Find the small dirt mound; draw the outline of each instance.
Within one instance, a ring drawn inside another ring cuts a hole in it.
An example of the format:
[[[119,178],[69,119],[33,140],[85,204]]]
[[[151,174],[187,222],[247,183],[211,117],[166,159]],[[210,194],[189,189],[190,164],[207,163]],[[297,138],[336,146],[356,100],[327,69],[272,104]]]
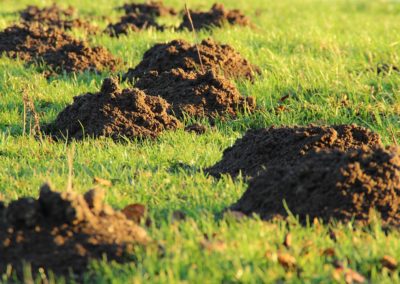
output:
[[[251,25],[250,21],[241,11],[237,9],[233,10],[226,10],[223,4],[214,4],[210,10],[206,12],[196,11],[189,11],[192,19],[193,25],[196,30],[205,29],[210,29],[214,27],[223,27],[224,24],[227,23],[231,25],[250,26]],[[189,18],[186,12],[183,17],[183,21],[179,27],[179,29],[186,29],[193,30]]]
[[[155,19],[152,15],[139,13],[130,13],[130,14],[123,16],[120,21],[114,24],[109,24],[105,31],[105,32],[111,36],[115,36],[117,37],[121,35],[126,35],[130,32],[137,32],[149,28],[153,28],[157,30],[164,30],[164,26],[158,25]]]
[[[400,225],[400,213],[399,209],[400,199],[400,149],[395,147],[386,149],[381,147],[373,148],[365,146],[360,149],[346,152],[341,150],[319,151],[310,154],[293,166],[283,166],[271,167],[250,182],[249,187],[243,196],[231,209],[248,214],[258,213],[263,219],[269,219],[278,216],[288,216],[281,201],[284,199],[292,213],[299,216],[302,221],[306,221],[306,216],[320,218],[328,222],[333,218],[349,222],[352,218],[362,222],[367,222],[370,218],[370,210],[374,209],[381,214],[383,223],[389,225]]]
[[[243,97],[231,82],[211,71],[205,73],[197,72],[186,72],[181,69],[172,69],[171,71],[159,73],[155,71],[151,72],[144,76],[136,82],[135,87],[142,90],[149,95],[161,97],[171,104],[175,115],[181,118],[185,114],[194,117],[205,117],[214,118],[218,116],[228,116],[232,117],[236,116],[238,112],[243,111],[252,112],[255,108],[255,99],[252,97]]]
[[[116,140],[126,137],[131,139],[138,138],[156,138],[162,131],[175,129],[181,126],[180,122],[174,117],[168,114],[169,108],[169,104],[163,99],[158,97],[148,96],[143,92],[137,89],[128,89],[120,90],[116,79],[105,79],[100,92],[94,94],[90,93],[75,97],[73,104],[66,107],[58,116],[52,124],[45,126],[44,131],[58,138],[68,137],[70,139],[82,139],[86,136],[91,137],[110,137]]]
[[[134,13],[145,14],[155,17],[165,16],[172,15],[176,15],[177,13],[173,8],[167,7],[164,5],[162,1],[151,1],[147,3],[127,3],[122,6],[121,9],[124,10],[126,14]]]
[[[88,192],[83,196],[71,191],[61,193],[53,191],[49,185],[45,184],[41,189],[39,198],[22,198],[9,204],[3,211],[0,220],[0,270],[3,274],[7,269],[7,265],[11,265],[20,278],[23,274],[23,262],[31,263],[32,271],[36,276],[39,269],[70,277],[70,268],[78,279],[85,271],[90,260],[95,259],[101,260],[105,254],[108,260],[122,262],[127,261],[127,255],[133,252],[134,246],[147,244],[150,240],[145,230],[126,218],[123,213],[115,211],[109,206],[103,203],[104,193],[101,189],[95,189]]]
[[[95,33],[98,29],[87,22],[81,19],[73,18],[75,14],[74,8],[70,7],[66,9],[61,9],[58,5],[54,4],[48,7],[40,8],[36,6],[28,6],[25,10],[20,11],[20,15],[23,21],[30,24],[36,22],[46,25],[61,29],[68,30],[75,28],[80,28],[85,30],[90,33]]]
[[[59,73],[65,72],[69,73],[73,72],[94,71],[99,72],[107,70],[113,70],[120,64],[120,60],[116,59],[103,47],[91,47],[85,42],[73,38],[61,30],[35,23],[33,24],[24,24],[12,26],[0,33],[0,54],[4,52],[8,56],[12,58],[19,58],[30,63],[40,64],[44,63],[52,72]]]
[[[182,40],[175,40],[165,44],[157,44],[150,49],[144,54],[143,59],[134,69],[129,69],[124,76],[125,80],[133,81],[138,78],[151,71],[156,71],[160,73],[166,71],[176,68],[180,68],[186,71],[202,70],[196,46]],[[226,77],[233,78],[246,78],[251,80],[255,80],[255,75],[261,73],[260,69],[250,63],[232,48],[228,45],[220,45],[209,39],[201,41],[203,42],[198,46],[204,68],[207,70],[214,70],[216,73],[222,71]]]
[[[307,153],[319,149],[335,149],[346,150],[359,148],[364,145],[371,146],[381,146],[381,141],[380,136],[367,129],[353,125],[340,125],[331,127],[323,126],[293,127],[269,128],[254,130],[250,130],[231,147],[225,150],[221,161],[206,170],[210,174],[217,177],[223,174],[229,174],[235,178],[240,172],[246,177],[253,177],[266,169],[284,165],[291,165],[304,158]]]

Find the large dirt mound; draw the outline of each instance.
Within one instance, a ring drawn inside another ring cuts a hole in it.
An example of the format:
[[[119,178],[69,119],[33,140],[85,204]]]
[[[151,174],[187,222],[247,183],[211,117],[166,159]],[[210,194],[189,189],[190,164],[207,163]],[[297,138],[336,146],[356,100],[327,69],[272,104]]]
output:
[[[182,40],[175,40],[168,43],[157,44],[150,49],[144,54],[143,59],[134,69],[129,69],[123,79],[132,81],[151,71],[156,71],[160,73],[164,71],[169,71],[175,68],[180,68],[186,71],[202,70],[196,46]],[[233,78],[245,78],[254,80],[256,74],[260,74],[260,69],[250,63],[232,48],[228,45],[220,45],[209,39],[201,41],[203,42],[198,46],[204,68],[207,70],[214,70],[216,73],[222,71],[226,77]]]
[[[381,145],[381,140],[379,135],[374,133],[367,129],[353,125],[340,125],[331,127],[322,126],[294,127],[267,128],[254,130],[250,130],[231,147],[227,148],[224,152],[222,160],[210,168],[205,171],[216,177],[226,173],[235,178],[241,171],[244,176],[254,177],[260,172],[266,169],[282,165],[291,165],[295,163],[311,151],[319,149],[335,149],[346,150],[358,148],[364,145],[371,146],[377,146]]]
[[[210,29],[214,27],[222,27],[226,23],[231,25],[250,26],[251,24],[249,19],[239,10],[226,10],[223,4],[214,4],[210,10],[206,12],[195,11],[190,10],[191,17],[195,30],[206,29]],[[183,21],[179,27],[179,29],[186,29],[193,30],[187,13],[184,13]]]
[[[400,201],[400,149],[395,147],[386,149],[380,147],[372,148],[365,146],[360,149],[346,152],[339,150],[319,151],[310,154],[293,166],[283,166],[271,167],[250,182],[249,187],[243,196],[231,209],[248,214],[258,213],[263,219],[269,219],[278,216],[288,216],[282,202],[284,198],[292,213],[299,216],[302,221],[306,220],[306,216],[321,218],[327,221],[333,218],[347,222],[353,218],[362,222],[369,222],[371,209],[376,209],[381,215],[384,225],[400,225],[399,207]]]
[[[181,69],[174,69],[170,71],[159,73],[155,71],[149,73],[141,78],[136,82],[135,86],[150,95],[161,97],[171,104],[175,114],[179,117],[182,117],[184,113],[192,117],[205,117],[214,118],[218,116],[229,116],[234,117],[238,112],[242,111],[252,112],[255,108],[255,101],[253,97],[246,98],[241,96],[239,92],[231,82],[211,71],[205,73],[197,72],[186,72]]]
[[[96,32],[97,28],[93,27],[86,21],[76,18],[72,18],[75,14],[74,8],[70,7],[66,9],[61,9],[58,5],[54,4],[52,6],[41,8],[37,6],[29,6],[25,9],[19,12],[23,21],[29,23],[38,22],[42,24],[66,30],[70,30],[74,28],[80,28],[92,33]]]
[[[124,10],[126,14],[135,13],[146,14],[155,17],[172,15],[176,15],[177,13],[173,8],[167,7],[164,5],[162,1],[149,1],[151,2],[143,3],[127,3],[125,4],[120,8]]]
[[[132,253],[135,245],[144,245],[150,241],[145,230],[126,218],[123,213],[115,211],[109,206],[103,203],[104,193],[101,189],[95,189],[88,192],[83,196],[71,191],[59,193],[51,190],[50,186],[46,184],[40,189],[40,198],[22,198],[11,203],[1,211],[0,226],[0,270],[3,274],[7,269],[7,265],[11,265],[20,278],[23,273],[23,261],[31,264],[35,276],[40,268],[70,277],[70,268],[78,278],[85,272],[88,262],[92,259],[102,260],[105,254],[109,261],[114,260],[120,262],[127,261],[127,254]]]
[[[93,137],[105,136],[118,140],[123,136],[131,139],[136,138],[156,138],[162,131],[175,129],[181,126],[180,122],[174,117],[168,114],[169,108],[169,104],[161,98],[152,96],[148,96],[143,92],[137,89],[128,89],[120,90],[116,79],[105,79],[100,92],[94,94],[90,93],[75,97],[73,103],[65,108],[58,116],[54,122],[44,128],[44,131],[60,138],[67,137],[70,139],[82,139],[86,136]]]
[[[94,71],[99,72],[107,70],[114,70],[120,61],[116,59],[103,47],[91,47],[85,42],[73,38],[61,30],[36,23],[34,24],[24,24],[12,26],[0,33],[0,54],[4,52],[8,56],[12,58],[19,58],[28,62],[38,64],[44,63],[52,72],[61,73],[64,71],[68,73],[73,72]]]
[[[140,13],[131,13],[122,17],[119,22],[113,24],[109,24],[105,31],[107,33],[111,36],[115,36],[117,37],[121,35],[126,35],[132,32],[137,32],[149,28],[153,28],[157,30],[161,30],[161,31],[165,28],[157,23],[156,20],[152,15]]]

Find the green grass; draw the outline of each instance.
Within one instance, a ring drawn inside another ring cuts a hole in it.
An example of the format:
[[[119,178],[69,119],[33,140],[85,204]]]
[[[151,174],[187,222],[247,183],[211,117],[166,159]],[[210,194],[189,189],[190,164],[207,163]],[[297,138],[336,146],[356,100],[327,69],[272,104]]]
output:
[[[137,263],[121,264],[94,263],[87,273],[87,282],[112,283],[254,283],[266,282],[315,283],[334,283],[332,259],[321,255],[323,249],[334,247],[338,259],[347,266],[361,273],[372,283],[387,283],[400,282],[399,271],[390,272],[380,265],[381,256],[388,255],[400,259],[399,231],[383,232],[378,225],[367,228],[356,228],[351,225],[319,225],[301,226],[294,221],[269,223],[254,219],[236,221],[231,218],[220,218],[220,212],[239,198],[247,186],[242,180],[233,180],[227,177],[217,181],[201,171],[220,159],[225,148],[230,145],[249,128],[275,125],[355,123],[368,127],[380,134],[386,144],[393,143],[393,137],[400,141],[400,74],[394,73],[383,76],[367,70],[380,63],[399,64],[400,1],[324,0],[249,0],[225,1],[226,5],[231,8],[239,7],[256,23],[257,29],[231,27],[198,33],[201,38],[210,37],[233,46],[252,62],[261,66],[264,75],[253,84],[246,82],[235,82],[243,95],[253,95],[265,111],[221,124],[201,137],[181,131],[165,133],[156,141],[117,143],[107,139],[87,140],[75,144],[73,185],[75,189],[82,192],[92,187],[94,176],[112,180],[114,185],[108,190],[107,201],[117,209],[136,202],[147,204],[154,223],[148,234],[164,246],[166,255],[162,256],[152,248],[144,248],[137,251]],[[22,93],[26,91],[32,99],[43,123],[51,121],[76,95],[98,90],[102,80],[111,74],[63,76],[48,81],[32,67],[27,67],[22,63],[2,57],[0,62],[0,192],[7,202],[23,196],[37,196],[40,185],[49,180],[60,190],[65,189],[68,175],[67,152],[73,145],[47,141],[41,142],[23,132],[23,108]],[[151,30],[115,39],[102,34],[88,38],[92,43],[102,45],[125,61],[118,73],[122,73],[139,62],[143,53],[155,43],[181,38],[194,42],[193,34],[169,30],[163,33]],[[104,28],[108,23],[100,16],[107,15],[115,22],[121,13],[112,9],[125,1],[122,0],[71,0],[63,1],[76,7],[81,15]],[[30,4],[47,5],[52,1],[34,0],[0,0],[0,31],[19,19],[15,12]],[[291,253],[297,260],[298,271],[285,271],[275,259],[278,251]],[[205,234],[214,240],[225,242],[225,251],[208,251],[200,246]],[[183,210],[189,217],[187,221],[177,223],[170,220],[173,210]],[[213,1],[193,1],[188,1],[190,7],[208,8]],[[287,112],[275,112],[280,98],[287,94],[291,97],[284,102]],[[293,238],[293,246],[287,250],[282,244],[284,237],[289,230]],[[181,7],[182,0],[165,0],[166,4]],[[163,21],[178,25],[178,19],[170,18]],[[329,237],[331,230],[336,232],[337,242]],[[77,37],[87,37],[80,31],[72,31]]]

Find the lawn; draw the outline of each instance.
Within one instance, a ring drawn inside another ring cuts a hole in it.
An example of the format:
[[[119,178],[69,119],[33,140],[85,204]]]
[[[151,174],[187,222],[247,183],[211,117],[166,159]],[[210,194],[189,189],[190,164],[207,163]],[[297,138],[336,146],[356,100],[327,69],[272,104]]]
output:
[[[198,33],[200,39],[209,37],[232,46],[251,62],[260,66],[264,74],[252,84],[246,81],[235,81],[242,94],[254,96],[262,110],[254,114],[241,116],[231,121],[219,122],[202,136],[180,130],[166,133],[156,140],[115,142],[110,139],[90,139],[70,143],[36,139],[30,134],[31,116],[24,121],[24,93],[33,101],[41,123],[49,123],[77,95],[99,90],[103,79],[112,74],[95,74],[65,75],[47,79],[32,66],[4,57],[0,58],[0,193],[4,200],[9,201],[25,196],[37,196],[41,184],[49,180],[58,190],[66,189],[69,171],[68,156],[73,156],[73,186],[76,191],[83,192],[93,187],[93,178],[98,177],[112,181],[113,186],[107,189],[107,202],[117,209],[132,203],[146,204],[152,221],[148,234],[163,247],[163,254],[153,247],[138,249],[134,262],[123,264],[94,262],[86,274],[87,283],[326,283],[334,282],[345,283],[345,278],[335,268],[335,261],[361,274],[371,283],[387,283],[400,282],[399,269],[391,271],[381,265],[382,256],[390,256],[400,260],[400,234],[398,230],[383,231],[377,223],[366,228],[345,224],[326,225],[316,222],[306,226],[300,225],[294,217],[286,221],[264,222],[256,218],[240,219],[221,215],[222,210],[238,199],[247,188],[244,179],[232,180],[228,175],[218,180],[206,175],[202,170],[221,159],[224,148],[229,146],[248,129],[279,125],[296,125],[354,123],[367,127],[380,134],[385,144],[400,142],[400,74],[396,71],[378,75],[376,69],[379,64],[399,64],[400,44],[400,1],[337,0],[267,0],[222,1],[228,8],[241,8],[257,27],[226,27]],[[92,44],[103,46],[125,61],[117,73],[122,74],[139,63],[144,52],[154,44],[180,38],[194,43],[197,39],[191,32],[146,30],[116,39],[102,33],[89,37],[81,31],[73,30],[75,36],[89,39]],[[114,9],[125,0],[60,0],[61,6],[72,5],[79,11],[79,15],[105,29],[109,17],[114,23],[123,13]],[[19,19],[17,12],[29,4],[50,5],[53,1],[37,0],[0,0],[0,31]],[[295,258],[296,266],[286,270],[277,257],[287,254]],[[188,7],[208,9],[214,1],[191,1]],[[185,221],[177,222],[171,217],[176,210],[183,211],[187,217]],[[180,8],[184,1],[164,0],[165,4]],[[179,25],[179,18],[162,18],[162,22]],[[282,244],[288,233],[293,238],[289,247]],[[0,280],[6,282],[9,276],[4,275]],[[335,257],[330,256],[327,250],[335,252]],[[49,281],[62,281],[57,276]],[[285,111],[278,111],[283,104]],[[288,94],[288,100],[280,102]]]

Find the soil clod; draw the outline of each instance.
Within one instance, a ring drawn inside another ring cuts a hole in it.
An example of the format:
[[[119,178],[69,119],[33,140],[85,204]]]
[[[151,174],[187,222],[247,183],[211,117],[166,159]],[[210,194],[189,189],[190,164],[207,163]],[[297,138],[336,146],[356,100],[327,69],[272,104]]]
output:
[[[94,94],[90,93],[75,97],[73,103],[65,108],[58,116],[54,122],[45,127],[45,132],[52,134],[57,138],[69,137],[67,139],[82,139],[86,136],[91,137],[110,137],[116,140],[125,137],[129,139],[140,138],[154,138],[166,130],[172,130],[181,127],[181,123],[173,116],[169,114],[169,104],[162,98],[153,96],[149,96],[139,89],[120,89],[117,80],[108,78],[104,80],[102,87],[100,92]]]
[[[157,44],[150,49],[144,54],[143,59],[134,69],[129,69],[124,76],[124,80],[133,81],[152,71],[156,71],[160,73],[166,71],[176,68],[180,68],[186,71],[194,71],[201,70],[200,62],[196,46],[182,40],[175,40],[168,43]],[[245,78],[250,80],[254,80],[256,75],[261,73],[260,69],[256,66],[250,63],[231,47],[228,45],[220,45],[209,39],[205,39],[198,47],[203,65],[206,70],[212,70],[216,72],[222,72],[227,78]]]
[[[264,219],[270,219],[276,216],[288,216],[282,203],[284,199],[289,209],[303,221],[309,216],[311,220],[315,218],[320,218],[328,222],[332,219],[341,220],[346,222],[354,219],[361,222],[369,222],[372,210],[376,210],[381,216],[384,225],[399,225],[400,215],[399,207],[400,201],[400,148],[393,147],[389,148],[363,146],[359,149],[344,151],[340,149],[328,150],[320,150],[309,154],[292,166],[282,165],[268,168],[257,177],[251,180],[248,189],[237,203],[230,208],[248,214],[258,214]]]
[[[45,71],[59,73],[66,72],[68,73],[88,71],[94,71],[99,72],[107,70],[115,70],[116,66],[120,64],[120,60],[116,59],[103,47],[90,47],[86,42],[75,39],[61,30],[56,28],[49,27],[36,23],[32,24],[23,24],[11,26],[0,33],[0,54],[4,52],[8,56],[12,58],[18,58],[28,62],[40,65],[44,63],[49,70]]]
[[[172,71],[159,73],[155,71],[149,73],[141,78],[136,82],[135,87],[140,89],[152,96],[160,96],[171,104],[173,110],[176,116],[180,118],[186,114],[192,117],[205,117],[214,118],[218,116],[227,116],[234,117],[239,112],[245,111],[250,112],[255,109],[255,100],[251,97],[247,98],[243,97],[231,82],[211,71],[205,73],[195,72],[186,72],[181,69],[173,69]]]
[[[176,15],[177,13],[173,8],[167,7],[164,5],[162,1],[149,1],[151,2],[143,3],[127,3],[125,4],[120,8],[124,10],[126,14],[135,13],[144,14],[155,17],[165,16],[172,15]]]
[[[229,10],[225,9],[224,4],[214,4],[210,10],[205,12],[199,11],[189,11],[192,19],[195,30],[206,29],[210,29],[214,27],[223,27],[224,24],[247,26],[251,25],[250,21],[239,9]],[[179,29],[187,29],[191,30],[192,28],[189,17],[186,13],[183,17],[183,21],[179,27]]]
[[[130,14],[123,16],[120,21],[114,24],[109,24],[105,32],[111,36],[115,36],[117,37],[121,35],[126,35],[132,32],[137,32],[145,29],[152,28],[163,31],[164,27],[158,24],[153,16],[147,14],[137,13],[130,13]]]
[[[36,275],[39,269],[44,269],[46,273],[52,271],[58,275],[71,276],[70,271],[72,270],[77,279],[84,273],[90,260],[96,259],[101,260],[105,254],[109,261],[114,260],[118,262],[128,261],[127,255],[133,252],[134,246],[147,244],[150,240],[145,230],[126,218],[123,213],[115,211],[103,202],[104,195],[97,195],[95,204],[86,202],[84,196],[73,192],[54,192],[47,183],[41,189],[39,199],[27,198],[22,198],[9,204],[5,209],[5,217],[0,219],[0,272],[5,273],[9,264],[19,277],[23,276],[24,262],[31,264],[33,274]]]
[[[192,124],[185,127],[185,131],[190,132],[192,132],[199,135],[206,133],[207,129],[207,127],[203,125],[196,123],[194,124]]]
[[[320,149],[334,149],[347,150],[360,148],[364,145],[369,146],[381,146],[381,141],[380,136],[367,129],[353,125],[340,125],[331,127],[322,126],[266,128],[264,129],[250,130],[231,147],[225,150],[221,161],[206,170],[210,174],[217,177],[223,174],[229,174],[233,177],[238,176],[240,172],[246,177],[254,177],[266,169],[284,165],[290,166],[303,158],[309,152]]]

